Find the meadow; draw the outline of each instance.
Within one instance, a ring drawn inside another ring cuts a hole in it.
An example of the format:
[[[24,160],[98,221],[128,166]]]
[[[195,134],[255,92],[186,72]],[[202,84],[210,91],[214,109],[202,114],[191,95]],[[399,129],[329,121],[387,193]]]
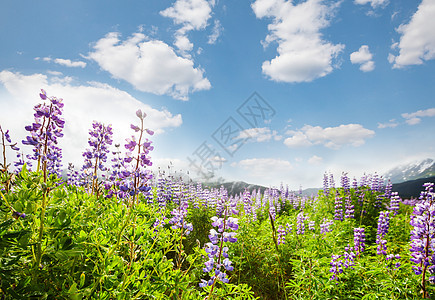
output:
[[[0,127],[2,154],[0,187],[0,299],[421,299],[435,297],[435,209],[433,183],[424,184],[420,199],[403,199],[391,189],[392,184],[376,174],[368,174],[357,180],[344,173],[336,180],[332,174],[324,173],[323,189],[316,195],[307,196],[291,191],[283,185],[263,191],[255,190],[229,196],[225,189],[207,188],[200,183],[189,183],[160,171],[157,175],[150,172],[153,131],[142,126],[147,114],[139,110],[132,116],[131,135],[125,144],[116,144],[112,139],[113,131],[111,126],[96,121],[90,126],[88,148],[83,150],[83,165],[77,168],[70,164],[67,176],[62,176],[62,150],[57,145],[66,124],[62,117],[63,107],[62,98],[50,97],[42,89],[39,102],[34,108],[33,119],[26,128],[28,135],[20,144],[13,140],[13,133]],[[5,150],[17,152],[17,161],[8,163]],[[30,147],[34,152],[24,156],[21,147]]]

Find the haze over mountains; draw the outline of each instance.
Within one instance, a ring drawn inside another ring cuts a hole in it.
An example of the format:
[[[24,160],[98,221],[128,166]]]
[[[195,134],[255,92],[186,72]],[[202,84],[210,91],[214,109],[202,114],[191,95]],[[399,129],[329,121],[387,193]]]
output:
[[[434,159],[428,158],[427,159],[420,161],[407,164],[400,165],[392,169],[385,174],[384,173],[384,178],[389,179],[394,183],[399,183],[416,179],[430,177],[435,176],[435,163]]]
[[[428,158],[421,161],[400,165],[383,174],[383,178],[386,180],[390,179],[393,184],[393,191],[397,191],[402,198],[405,199],[413,197],[417,198],[423,189],[422,185],[426,182],[435,182],[435,159]],[[245,188],[252,192],[252,190],[260,190],[262,192],[269,187],[250,184],[242,181],[234,181],[232,182],[219,182],[206,184],[206,186],[216,188],[223,186],[227,189],[229,195],[236,195],[242,193],[245,189]],[[315,195],[322,187],[317,188],[308,188],[301,191],[303,195]]]

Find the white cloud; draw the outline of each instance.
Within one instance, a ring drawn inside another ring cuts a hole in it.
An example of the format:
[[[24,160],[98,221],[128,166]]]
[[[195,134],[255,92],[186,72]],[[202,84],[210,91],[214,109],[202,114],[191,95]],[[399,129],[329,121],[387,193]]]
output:
[[[203,0],[177,0],[172,6],[160,12],[162,16],[173,19],[174,23],[182,26],[177,31],[175,35],[176,40],[175,45],[181,52],[182,55],[188,57],[187,51],[191,51],[193,49],[193,45],[189,40],[187,36],[187,32],[194,30],[202,30],[206,28],[208,24],[208,20],[211,18],[212,8],[215,4],[214,0],[209,1]],[[216,40],[220,32],[215,33],[214,30],[215,38]],[[216,21],[215,26],[216,28]]]
[[[184,53],[185,52],[191,51],[193,49],[193,45],[185,35],[176,35],[174,45]]]
[[[47,73],[51,75],[58,76],[60,76],[64,73],[57,71],[47,70]]]
[[[160,12],[161,16],[172,18],[175,24],[183,25],[182,29],[183,31],[198,30],[203,29],[207,26],[207,22],[211,15],[212,9],[211,9],[214,5],[214,1],[196,0],[177,0],[174,5]]]
[[[285,145],[291,148],[294,147],[301,147],[310,146],[313,144],[303,132],[293,132],[293,136],[285,139],[284,142]]]
[[[68,67],[78,67],[85,68],[87,64],[85,63],[87,62],[79,61],[71,61],[70,59],[66,59],[58,58],[53,59],[50,57],[45,57],[41,59],[46,62],[51,62],[53,61],[54,63]],[[40,60],[40,57],[35,57],[34,60]]]
[[[435,2],[432,0],[423,0],[419,6],[417,11],[412,17],[409,23],[400,25],[397,30],[401,35],[400,41],[398,45],[399,55],[395,56],[391,54],[389,58],[390,63],[394,63],[393,68],[401,68],[408,65],[416,65],[423,64],[423,61],[428,60],[435,59],[435,31],[432,29],[435,28]]]
[[[366,72],[373,71],[375,67],[374,61],[372,60],[373,56],[370,52],[369,47],[366,45],[362,45],[359,49],[358,51],[351,53],[350,58],[352,64],[360,64],[360,70],[364,72]]]
[[[321,0],[309,0],[293,5],[292,1],[278,0],[257,0],[251,5],[257,18],[272,18],[273,22],[268,25],[269,34],[266,37],[262,45],[266,46],[275,41],[279,44],[277,49],[278,55],[269,61],[263,62],[262,69],[263,73],[275,81],[288,82],[308,82],[321,77],[325,76],[333,71],[334,67],[334,61],[340,53],[344,49],[344,45],[340,44],[335,45],[323,39],[322,35],[320,31],[329,26],[329,18],[333,17],[334,11],[341,1],[337,1],[330,5],[323,4]]]
[[[387,128],[394,128],[398,126],[398,124],[395,119],[391,119],[389,122],[383,123],[378,123],[378,128],[382,129]]]
[[[85,68],[87,64],[85,62],[81,61],[72,61],[68,59],[65,59],[57,58],[53,60],[55,63],[68,67],[78,67]]]
[[[355,4],[363,5],[368,4],[369,4],[373,7],[371,8],[384,7],[390,2],[387,0],[354,0]]]
[[[273,130],[273,131],[266,127],[262,128],[251,128],[241,131],[237,139],[241,139],[250,138],[254,139],[257,142],[266,142],[271,140],[272,138],[277,141],[281,139],[282,137],[278,135],[277,131]]]
[[[323,158],[316,155],[313,155],[312,157],[308,159],[308,163],[311,164],[316,165],[320,164],[323,160]]]
[[[338,149],[345,145],[351,145],[355,147],[363,145],[365,143],[365,139],[372,137],[375,133],[374,131],[364,128],[361,124],[349,124],[345,125],[341,125],[336,127],[330,127],[324,128],[317,126],[306,125],[298,131],[293,131],[293,136],[284,140],[284,144],[289,147],[294,147],[309,146],[315,144],[321,144],[329,148]]]
[[[159,95],[167,94],[177,99],[188,100],[189,93],[201,90],[206,90],[210,89],[211,85],[208,79],[204,77],[204,71],[200,68],[195,68],[192,60],[177,56],[173,49],[162,41],[156,40],[147,40],[146,36],[140,33],[136,33],[125,41],[121,42],[119,37],[119,33],[113,32],[107,35],[95,43],[93,52],[89,53],[89,58],[94,60],[99,64],[102,69],[111,73],[113,77],[125,80],[130,83],[137,89],[141,91],[153,93]]]
[[[214,26],[210,35],[207,43],[210,44],[215,44],[220,35],[223,30],[223,28],[219,20],[215,20],[214,22]]]
[[[418,110],[417,112],[409,113],[403,113],[401,116],[406,119],[406,123],[410,125],[415,125],[421,122],[421,118],[424,117],[434,117],[435,115],[435,108],[428,108],[430,109],[422,110]]]
[[[289,172],[293,168],[290,162],[285,160],[278,159],[272,158],[254,158],[250,159],[245,159],[231,165],[234,167],[239,167],[247,171],[251,176],[256,177],[267,177],[276,176],[276,174],[280,174]]]
[[[135,115],[136,110],[140,109],[148,114],[145,120],[145,126],[159,134],[163,133],[167,128],[179,127],[182,123],[182,118],[180,114],[174,115],[164,109],[158,110],[137,100],[128,93],[105,84],[93,82],[85,85],[72,85],[55,79],[59,77],[49,77],[43,74],[24,75],[3,70],[0,74],[0,82],[6,93],[0,93],[0,106],[9,108],[5,110],[0,110],[0,118],[2,122],[2,127],[10,129],[11,135],[15,141],[20,141],[25,138],[26,134],[24,127],[33,121],[33,107],[40,102],[39,93],[41,88],[45,89],[48,95],[64,99],[64,117],[66,122],[64,132],[65,136],[60,141],[63,150],[64,162],[70,162],[81,164],[82,160],[81,154],[87,146],[88,131],[94,120],[108,124],[112,124],[114,131],[114,141],[124,145],[125,139],[134,133],[128,125],[138,123],[139,119]],[[29,148],[23,145],[23,149]]]

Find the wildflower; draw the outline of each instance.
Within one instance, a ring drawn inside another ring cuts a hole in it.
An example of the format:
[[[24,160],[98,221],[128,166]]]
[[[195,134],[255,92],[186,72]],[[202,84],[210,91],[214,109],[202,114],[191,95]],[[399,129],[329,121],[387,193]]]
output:
[[[280,225],[277,230],[277,241],[278,245],[281,244],[285,244],[285,237],[287,233],[286,232],[286,231],[282,225]]]
[[[397,215],[399,210],[399,204],[401,201],[401,199],[397,192],[392,192],[391,195],[390,199],[390,203],[389,210],[393,212],[393,216]]]
[[[354,247],[356,254],[356,255],[360,255],[365,249],[365,228],[354,228]]]
[[[434,198],[435,194],[433,190],[434,183],[425,183],[423,186],[425,187],[425,191],[420,194],[420,202],[415,205],[410,223],[413,227],[411,234],[411,261],[416,264],[413,268],[415,274],[418,275],[422,274],[422,285],[423,293],[426,293],[425,288],[425,280],[426,271],[430,272],[429,282],[433,284],[435,283],[435,226],[435,200]]]
[[[233,271],[234,267],[231,265],[232,263],[229,258],[228,253],[229,248],[223,244],[227,242],[234,243],[237,241],[236,232],[231,232],[228,230],[236,231],[238,228],[238,219],[231,217],[225,218],[228,211],[228,206],[224,212],[224,216],[221,218],[215,216],[211,218],[213,227],[210,231],[209,238],[210,242],[206,244],[205,250],[208,256],[208,260],[204,263],[205,267],[202,269],[206,273],[214,272],[209,281],[201,280],[200,287],[204,287],[211,284],[214,288],[215,281],[219,281],[225,283],[229,282],[227,275],[224,271]]]
[[[332,231],[331,226],[333,225],[333,221],[325,218],[322,221],[321,225],[320,223],[320,232],[321,234],[325,234]]]
[[[297,216],[297,234],[299,235],[303,235],[305,232],[305,225],[304,220],[305,222],[306,218],[303,213],[304,212],[300,212]]]
[[[39,97],[43,100],[49,100],[49,103],[44,102],[39,104],[34,107],[35,112],[34,117],[35,122],[30,125],[24,127],[31,134],[22,141],[23,144],[33,146],[33,155],[28,155],[27,158],[38,161],[38,170],[42,167],[45,177],[47,173],[60,175],[61,161],[62,156],[60,148],[56,147],[59,138],[63,137],[62,129],[63,130],[65,121],[61,117],[64,104],[61,102],[64,100],[53,97],[47,97],[46,92],[42,89]]]
[[[386,234],[387,234],[389,229],[390,213],[389,211],[382,211],[379,216],[378,223],[377,233],[376,238],[376,244],[378,244],[377,250],[377,254],[380,255],[386,255],[387,245],[386,246],[387,241],[384,238]]]

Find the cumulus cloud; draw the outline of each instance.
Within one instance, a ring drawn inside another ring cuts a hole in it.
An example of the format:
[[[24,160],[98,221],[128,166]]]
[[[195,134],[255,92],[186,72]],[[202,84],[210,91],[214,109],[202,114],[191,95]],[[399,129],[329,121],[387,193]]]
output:
[[[89,53],[89,58],[97,62],[102,69],[111,73],[114,78],[125,80],[133,85],[137,89],[141,91],[153,93],[159,95],[165,94],[181,100],[188,100],[188,94],[197,91],[210,89],[211,85],[208,79],[204,77],[204,72],[200,67],[195,68],[192,60],[183,57],[177,56],[172,47],[161,41],[157,40],[147,40],[147,37],[141,33],[137,33],[124,41],[120,41],[119,33],[113,32],[108,34],[103,38],[96,42],[93,48],[94,51]]]
[[[204,29],[207,25],[207,21],[211,16],[212,8],[215,3],[214,1],[198,0],[177,0],[174,5],[160,12],[161,15],[167,17],[172,18],[175,24],[179,24],[183,26],[183,31],[197,30]]]
[[[297,131],[290,132],[292,136],[284,140],[284,144],[289,147],[298,147],[316,145],[320,144],[333,149],[338,149],[345,145],[351,145],[355,147],[363,145],[366,139],[371,137],[376,133],[373,131],[365,128],[359,124],[349,124],[345,125],[341,125],[336,127],[330,127],[324,128],[317,126],[306,125]]]
[[[25,75],[8,71],[0,71],[0,87],[3,86],[5,92],[0,94],[0,106],[9,108],[0,110],[0,118],[2,122],[2,127],[10,129],[12,135],[15,141],[20,141],[25,138],[26,134],[24,127],[33,121],[33,106],[40,102],[39,93],[41,88],[45,89],[48,95],[64,99],[65,136],[60,140],[64,156],[64,162],[82,163],[81,154],[87,146],[88,130],[94,120],[108,124],[112,124],[114,131],[114,141],[123,144],[126,138],[133,135],[129,125],[139,121],[135,114],[136,110],[140,109],[148,114],[145,120],[145,126],[155,131],[157,135],[162,133],[169,128],[174,128],[182,125],[182,118],[180,114],[175,115],[164,109],[159,110],[139,101],[126,92],[105,84],[93,82],[83,85],[75,85],[63,82],[59,78],[40,74]]]
[[[387,0],[354,0],[355,4],[363,5],[368,4],[370,4],[372,8],[385,7],[390,2]]]
[[[435,58],[435,31],[432,29],[435,28],[435,2],[431,0],[423,0],[408,24],[402,24],[397,28],[397,32],[401,35],[399,44],[394,43],[392,48],[397,48],[400,52],[396,56],[392,54],[389,55],[389,62],[393,64],[393,68],[401,68],[410,65],[416,65],[423,64],[423,61],[431,60]]]
[[[421,118],[424,117],[434,117],[435,115],[435,108],[428,108],[430,109],[423,110],[419,110],[415,112],[411,113],[403,113],[401,116],[406,119],[406,123],[410,125],[415,125],[421,122]]]
[[[270,128],[265,127],[263,128],[251,128],[241,131],[237,139],[244,139],[248,138],[249,139],[253,139],[257,142],[266,142],[271,140],[272,138],[277,141],[283,138],[274,130],[270,130]]]
[[[184,35],[176,35],[174,45],[179,49],[184,52],[187,52],[192,50],[193,48],[193,43],[191,43],[189,39]]]
[[[249,172],[250,175],[255,177],[276,176],[276,174],[280,174],[289,172],[293,168],[290,162],[285,160],[278,159],[272,158],[253,158],[251,159],[245,159],[231,165],[234,167],[239,167]]]
[[[289,147],[291,148],[296,147],[301,147],[310,146],[313,144],[303,132],[294,132],[291,137],[289,137],[284,140],[284,144]]]
[[[312,157],[308,159],[308,163],[311,164],[316,165],[320,164],[323,160],[323,158],[316,155],[313,155]]]
[[[185,56],[189,57],[187,52],[192,50],[193,45],[189,40],[187,36],[187,32],[194,30],[202,30],[206,28],[208,24],[208,21],[211,17],[212,9],[215,4],[214,0],[207,1],[205,0],[177,0],[172,6],[160,12],[161,15],[172,19],[174,23],[181,26],[175,34],[175,45],[181,52]],[[215,33],[215,40],[219,36],[219,32]],[[215,26],[216,28],[216,21]]]
[[[257,0],[252,4],[252,8],[257,18],[270,18],[274,21],[268,25],[269,34],[266,37],[262,45],[266,46],[273,42],[278,42],[277,56],[269,61],[264,61],[262,65],[262,72],[274,81],[287,82],[308,82],[327,75],[332,72],[335,66],[334,61],[344,48],[343,44],[334,44],[322,38],[321,30],[329,26],[331,17],[341,1],[336,1],[329,5],[324,4],[321,0],[308,0],[294,5],[292,1],[278,0]]]
[[[370,52],[369,47],[366,45],[362,45],[359,49],[358,51],[351,53],[350,58],[352,64],[360,64],[360,70],[364,72],[366,72],[373,71],[375,67],[374,61],[372,60],[373,56]]]

